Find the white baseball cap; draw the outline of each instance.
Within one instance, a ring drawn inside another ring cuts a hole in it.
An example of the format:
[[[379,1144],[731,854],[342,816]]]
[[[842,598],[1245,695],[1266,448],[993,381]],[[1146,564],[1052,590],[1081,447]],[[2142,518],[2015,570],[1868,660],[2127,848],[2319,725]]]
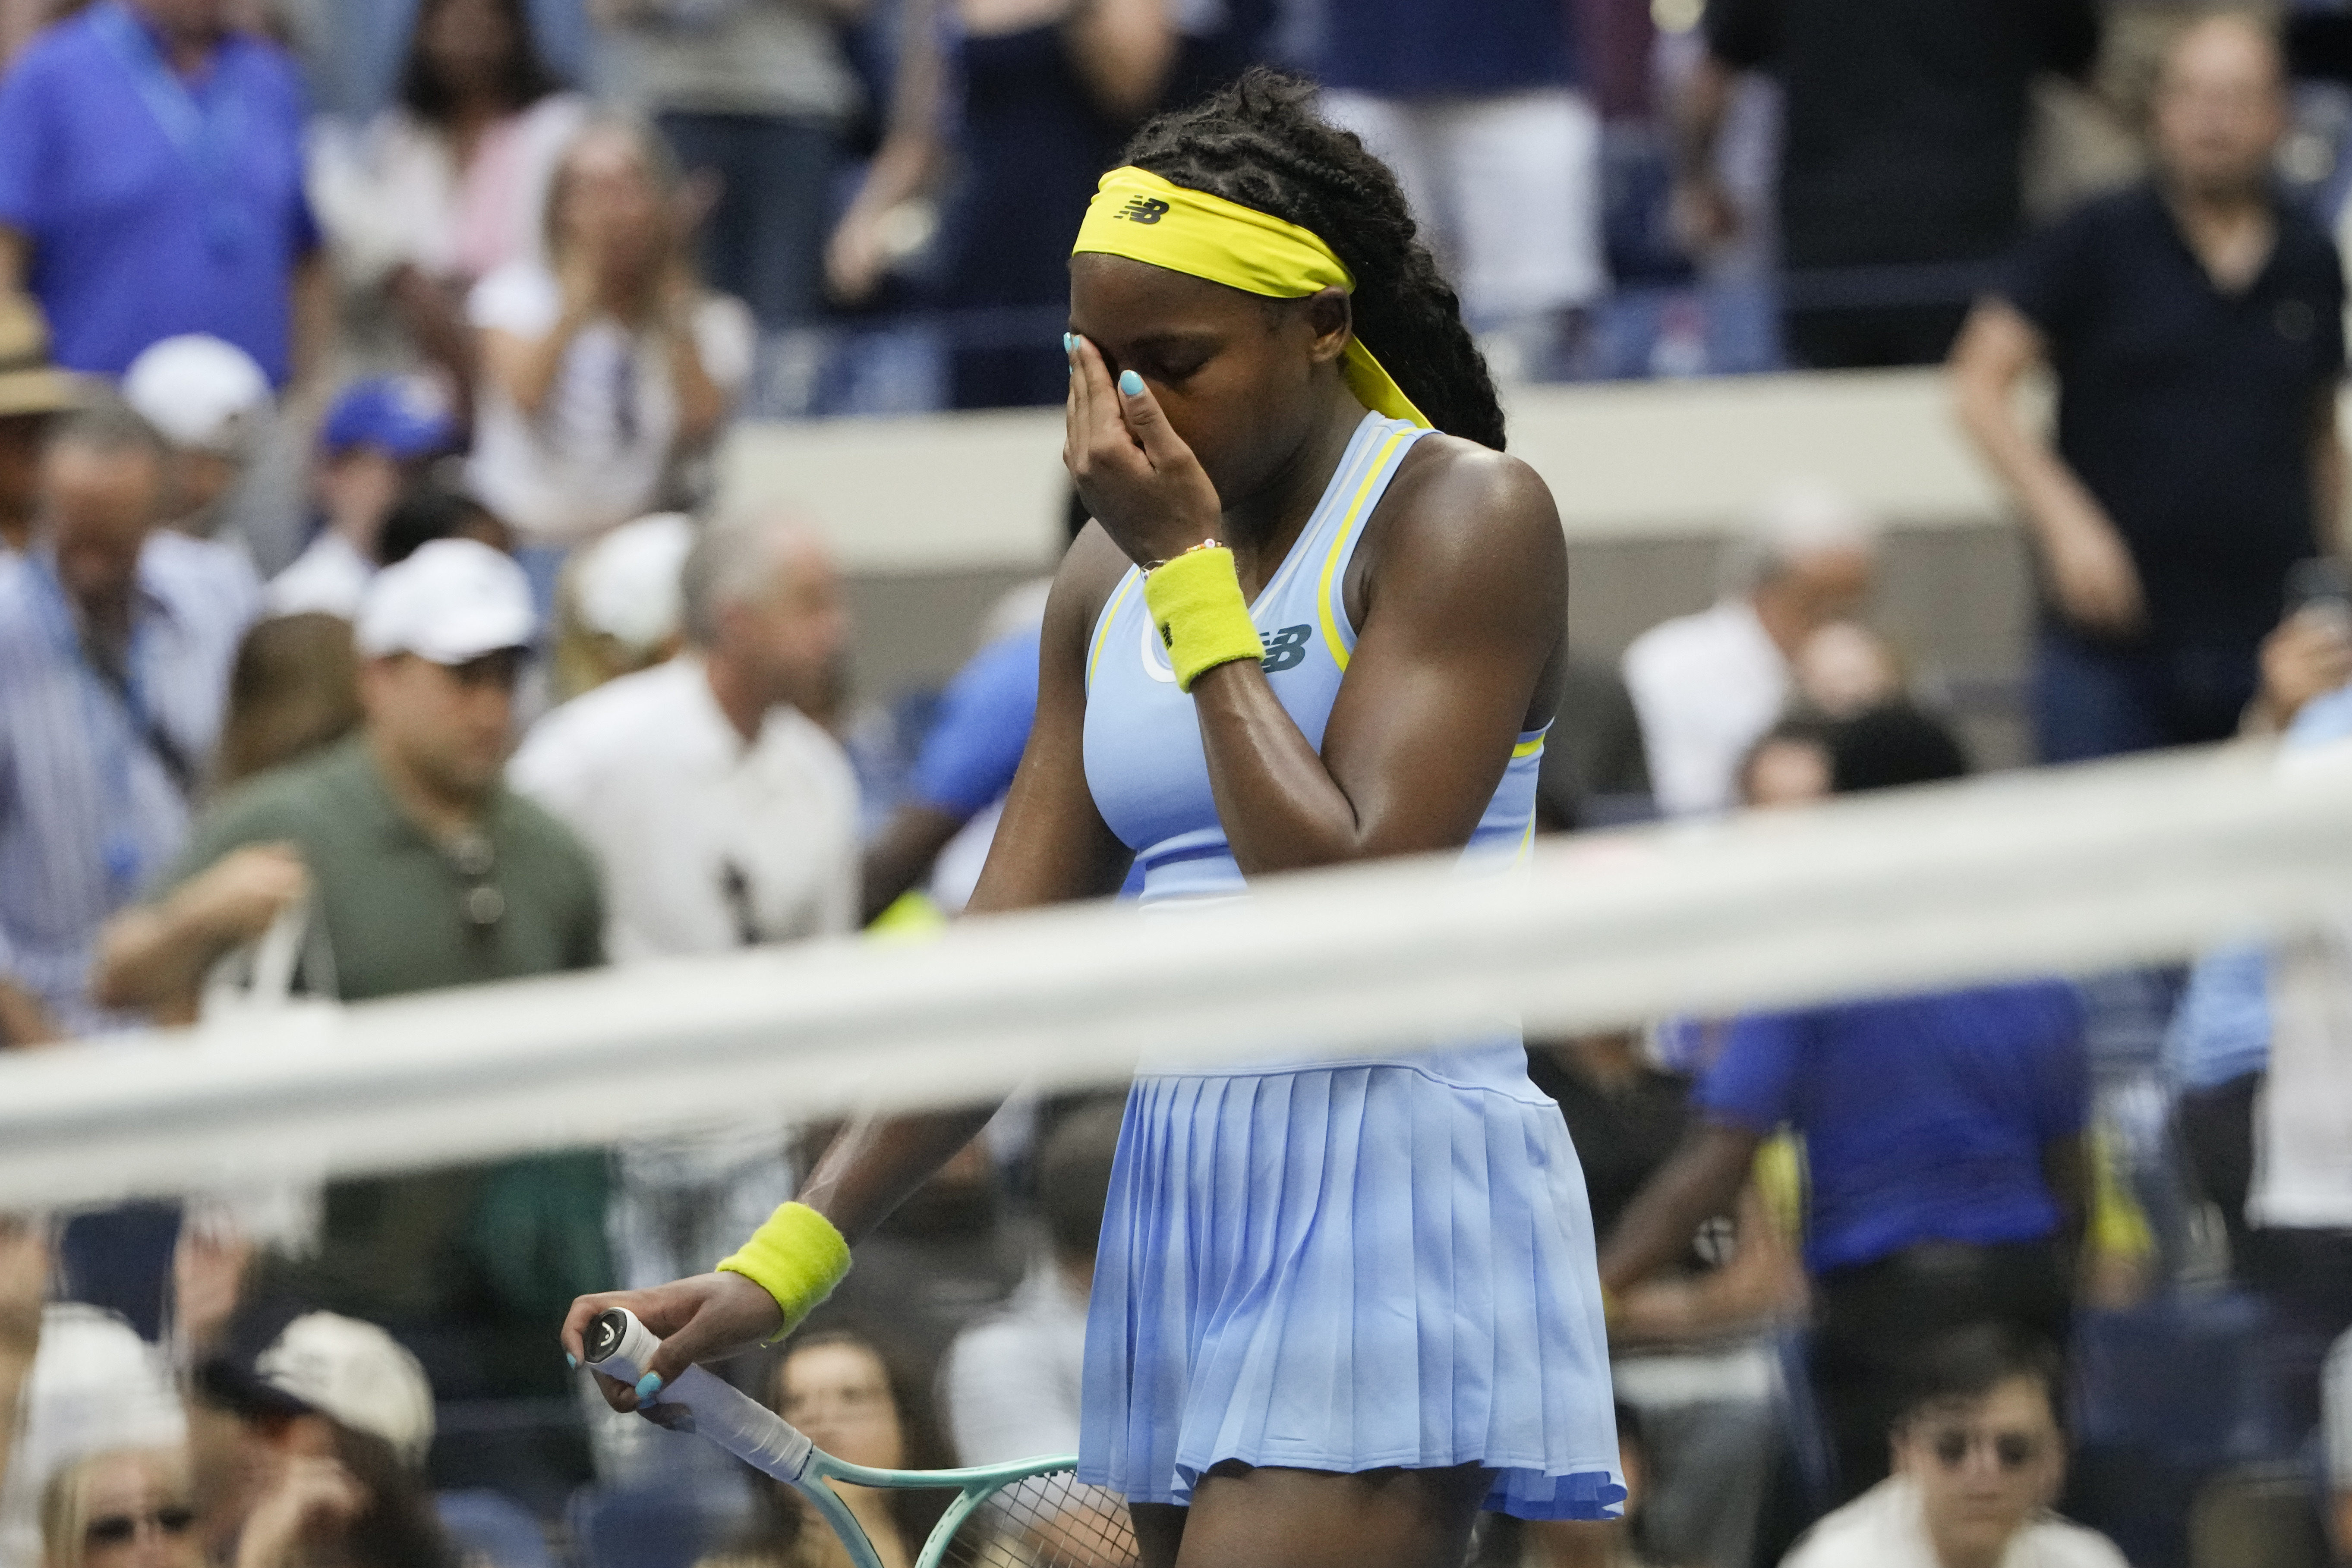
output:
[[[244,451],[262,413],[271,402],[270,382],[257,363],[240,348],[207,334],[186,334],[161,340],[140,353],[128,367],[121,384],[122,398],[174,447],[199,449],[233,456]]]
[[[698,532],[691,519],[682,513],[662,513],[642,517],[616,528],[585,551],[575,570],[572,595],[582,624],[640,650],[653,650],[678,633],[683,621],[682,570]]]
[[[459,665],[495,652],[530,645],[538,625],[528,579],[520,567],[504,553],[472,539],[445,538],[428,542],[404,559],[379,572],[367,588],[355,624],[358,652],[369,658],[409,652],[442,665]]]
[[[254,1363],[254,1375],[270,1389],[344,1426],[385,1439],[408,1465],[421,1466],[435,1432],[435,1414],[431,1386],[417,1359],[378,1325],[329,1312],[316,1312],[296,1318]]]

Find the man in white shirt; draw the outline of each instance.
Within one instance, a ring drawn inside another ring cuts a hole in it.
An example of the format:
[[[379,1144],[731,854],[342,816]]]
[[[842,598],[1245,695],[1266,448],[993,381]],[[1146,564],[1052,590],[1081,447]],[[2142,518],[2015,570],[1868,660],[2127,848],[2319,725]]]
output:
[[[361,601],[380,567],[379,542],[385,520],[430,461],[449,450],[458,432],[447,397],[436,383],[421,375],[364,378],[343,390],[320,427],[319,463],[312,485],[324,519],[319,532],[299,556],[267,585],[265,608],[273,615],[321,612],[356,620]]]
[[[1681,816],[1724,810],[1736,802],[1738,768],[1748,751],[1781,716],[1793,690],[1792,664],[1809,639],[1822,627],[1853,614],[1870,591],[1874,565],[1874,533],[1867,519],[1841,497],[1813,487],[1790,487],[1768,499],[1727,561],[1724,596],[1709,610],[1664,622],[1635,639],[1623,656],[1622,672],[1640,721],[1655,800],[1664,815]]]
[[[856,787],[843,748],[805,714],[821,703],[845,646],[849,622],[838,575],[822,541],[786,517],[717,525],[698,542],[685,567],[688,652],[677,659],[604,685],[553,711],[532,730],[509,768],[510,783],[557,812],[588,841],[606,867],[609,954],[617,962],[848,933],[857,915]]]
[[[2125,1557],[2106,1538],[2050,1511],[2065,1478],[2065,1437],[2056,1419],[2063,1376],[2055,1352],[1989,1325],[1957,1333],[1930,1351],[1913,1385],[1913,1396],[1891,1435],[1894,1474],[1818,1522],[1783,1561],[1781,1568],[2126,1568]]]
[[[605,869],[609,955],[617,962],[849,934],[859,914],[857,787],[843,748],[805,714],[824,698],[845,648],[849,622],[839,576],[822,540],[788,517],[764,517],[714,525],[696,544],[683,569],[687,651],[671,661],[607,683],[555,709],[535,727],[509,768],[509,783],[561,816],[592,847]],[[782,1130],[771,1123],[686,1139],[646,1139],[625,1145],[610,1228],[624,1287],[646,1286],[704,1268],[793,1192]]]

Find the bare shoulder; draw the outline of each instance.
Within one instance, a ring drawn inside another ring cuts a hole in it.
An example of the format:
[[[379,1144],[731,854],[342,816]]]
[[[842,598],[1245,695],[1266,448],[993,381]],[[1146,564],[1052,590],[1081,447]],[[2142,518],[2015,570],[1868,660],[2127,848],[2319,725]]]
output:
[[[1436,433],[1419,441],[1401,466],[1367,531],[1365,544],[1373,571],[1387,563],[1408,566],[1417,574],[1461,575],[1486,587],[1507,578],[1520,592],[1566,601],[1566,549],[1557,507],[1546,481],[1522,459],[1458,438]]]

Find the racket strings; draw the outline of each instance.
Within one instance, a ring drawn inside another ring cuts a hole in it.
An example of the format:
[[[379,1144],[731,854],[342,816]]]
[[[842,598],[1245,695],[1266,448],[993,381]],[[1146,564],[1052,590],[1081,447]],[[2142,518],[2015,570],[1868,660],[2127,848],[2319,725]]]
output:
[[[936,1561],[940,1568],[1135,1568],[1140,1560],[1126,1504],[1117,1494],[1078,1482],[1073,1470],[1058,1470],[1014,1481],[989,1498],[955,1533]]]

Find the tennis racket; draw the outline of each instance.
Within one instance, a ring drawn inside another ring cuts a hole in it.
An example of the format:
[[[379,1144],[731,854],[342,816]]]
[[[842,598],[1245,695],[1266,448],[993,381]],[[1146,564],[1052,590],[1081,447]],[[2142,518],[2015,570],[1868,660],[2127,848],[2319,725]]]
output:
[[[857,1568],[885,1568],[882,1557],[829,1480],[867,1488],[953,1492],[954,1498],[916,1557],[914,1568],[1137,1568],[1139,1559],[1127,1510],[1115,1496],[1076,1482],[1074,1456],[1044,1457],[998,1465],[944,1470],[880,1469],[852,1464],[824,1452],[775,1413],[701,1367],[688,1367],[660,1394],[661,1405],[683,1406],[687,1414],[672,1428],[694,1432],[793,1489],[832,1526]],[[632,1312],[613,1308],[596,1317],[585,1335],[586,1364],[604,1375],[633,1385],[661,1343]]]

